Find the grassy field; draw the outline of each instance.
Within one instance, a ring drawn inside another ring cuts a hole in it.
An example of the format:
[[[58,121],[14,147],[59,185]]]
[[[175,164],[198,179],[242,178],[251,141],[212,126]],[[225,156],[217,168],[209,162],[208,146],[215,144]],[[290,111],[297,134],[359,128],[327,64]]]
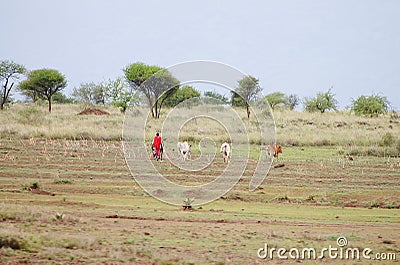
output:
[[[116,264],[236,264],[295,263],[314,264],[314,260],[273,260],[257,258],[257,252],[265,243],[274,248],[314,248],[319,250],[330,245],[337,248],[336,239],[341,235],[348,239],[348,247],[371,248],[376,253],[396,254],[396,261],[381,261],[380,264],[398,263],[400,258],[400,166],[399,150],[400,119],[393,114],[376,118],[357,117],[347,113],[334,113],[316,114],[281,111],[274,113],[277,126],[277,142],[283,144],[283,153],[275,163],[284,163],[284,167],[272,169],[261,186],[254,193],[247,190],[255,161],[251,160],[243,177],[233,189],[216,201],[187,212],[178,207],[165,204],[145,194],[132,178],[126,165],[120,141],[123,117],[115,108],[104,108],[112,114],[105,116],[76,116],[83,107],[76,105],[54,105],[54,113],[47,114],[44,106],[28,106],[16,105],[0,114],[0,246],[0,264],[28,263],[33,264],[91,264],[95,263]],[[171,180],[178,183],[197,184],[209,181],[211,177],[205,174],[186,174],[166,162],[154,165],[166,171]],[[333,264],[372,264],[376,260],[350,260],[330,259],[326,256],[324,261]],[[387,132],[394,136],[394,142],[387,147],[383,137]],[[216,167],[223,168],[222,158],[217,157]]]

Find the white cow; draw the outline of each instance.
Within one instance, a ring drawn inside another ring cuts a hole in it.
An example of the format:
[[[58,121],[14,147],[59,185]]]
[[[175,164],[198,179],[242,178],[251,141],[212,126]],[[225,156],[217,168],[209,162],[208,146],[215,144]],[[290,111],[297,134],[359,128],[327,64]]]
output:
[[[223,154],[224,162],[225,163],[231,162],[230,161],[230,155],[231,149],[230,145],[226,142],[224,142],[221,146],[220,150],[221,151],[219,152]]]
[[[191,155],[190,156],[191,146],[189,143],[185,141],[186,142],[178,142],[177,147],[179,154],[183,159],[184,160],[190,159]]]

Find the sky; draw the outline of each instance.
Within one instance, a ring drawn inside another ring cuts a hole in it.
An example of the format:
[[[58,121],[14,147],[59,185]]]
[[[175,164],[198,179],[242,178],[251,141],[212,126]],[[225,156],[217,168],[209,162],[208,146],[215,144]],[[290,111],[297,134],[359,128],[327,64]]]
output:
[[[0,28],[0,60],[11,60],[24,65],[31,70],[45,68],[57,69],[66,76],[68,83],[65,93],[71,95],[73,88],[85,82],[98,82],[123,75],[122,69],[131,63],[139,61],[149,64],[167,67],[183,62],[197,60],[210,60],[227,64],[259,79],[264,94],[278,91],[288,94],[297,94],[300,98],[314,96],[319,92],[326,92],[331,86],[341,109],[350,105],[352,100],[361,95],[377,94],[386,96],[395,110],[400,110],[400,15],[400,0],[339,0],[223,1],[153,1],[116,0],[112,1],[78,0],[59,1],[49,0],[14,0],[10,1],[0,0],[1,19]]]

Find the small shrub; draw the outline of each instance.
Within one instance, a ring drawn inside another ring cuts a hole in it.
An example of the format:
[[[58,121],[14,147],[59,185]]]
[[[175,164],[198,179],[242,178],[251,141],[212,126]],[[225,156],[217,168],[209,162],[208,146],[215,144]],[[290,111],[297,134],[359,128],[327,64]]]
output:
[[[184,210],[188,209],[192,209],[192,203],[194,202],[194,198],[192,199],[188,198],[183,201],[184,205],[183,203],[183,208]]]
[[[16,212],[7,212],[3,211],[1,212],[0,213],[0,221],[14,220],[18,220],[19,218],[19,217]]]
[[[72,184],[72,181],[68,179],[56,179],[55,181],[54,179],[54,184]]]
[[[286,194],[285,195],[281,195],[277,197],[277,201],[283,202],[284,201],[290,201],[290,200]]]
[[[382,146],[392,146],[396,141],[394,136],[389,132],[386,133],[382,136],[381,141]]]
[[[19,239],[12,237],[10,238],[3,236],[1,237],[0,238],[0,248],[4,248],[3,247],[7,248],[7,247],[12,249],[17,250],[25,248],[25,242],[22,240],[18,238]]]
[[[64,218],[64,214],[62,213],[56,213],[55,216],[55,220],[63,220]]]
[[[308,198],[305,199],[305,201],[310,202],[315,202],[316,200],[315,201],[315,196],[314,195],[310,195],[306,197]]]
[[[371,203],[370,207],[375,208],[379,208],[380,204],[379,202],[375,201],[371,202]]]
[[[40,187],[39,183],[37,182],[33,182],[30,186],[29,188],[32,189],[39,189]]]
[[[78,245],[79,246],[77,242],[73,241],[65,241],[63,247],[66,249],[78,249]]]
[[[397,207],[393,204],[395,203],[388,203],[386,206],[387,209],[393,209]]]

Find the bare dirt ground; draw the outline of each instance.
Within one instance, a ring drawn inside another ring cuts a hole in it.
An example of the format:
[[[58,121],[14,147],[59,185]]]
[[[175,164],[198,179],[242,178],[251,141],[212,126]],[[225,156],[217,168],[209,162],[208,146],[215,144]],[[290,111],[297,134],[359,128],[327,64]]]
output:
[[[265,245],[276,248],[314,248],[318,250],[328,246],[338,247],[336,241],[339,236],[347,237],[349,247],[373,250],[372,258],[377,253],[396,254],[396,261],[381,260],[380,264],[398,263],[400,258],[400,158],[355,157],[351,160],[337,154],[336,147],[324,147],[286,148],[277,163],[285,163],[284,167],[272,169],[269,175],[260,188],[253,192],[248,191],[249,178],[255,162],[250,163],[244,176],[232,190],[216,201],[184,212],[180,207],[167,205],[150,197],[134,182],[125,163],[120,142],[80,140],[9,140],[1,139],[0,147],[0,264],[41,264],[45,263],[70,264],[91,264],[95,263],[112,264],[216,264],[315,263],[315,260],[297,259],[279,260],[275,254],[274,260],[258,258],[257,251]],[[222,157],[210,170],[197,175],[189,175],[175,169],[167,162],[154,164],[162,171],[167,172],[171,181],[194,184],[209,182],[212,175],[223,169]],[[326,255],[323,261],[334,264],[371,264],[377,260],[361,260],[331,259]],[[36,182],[39,188],[32,188]]]

